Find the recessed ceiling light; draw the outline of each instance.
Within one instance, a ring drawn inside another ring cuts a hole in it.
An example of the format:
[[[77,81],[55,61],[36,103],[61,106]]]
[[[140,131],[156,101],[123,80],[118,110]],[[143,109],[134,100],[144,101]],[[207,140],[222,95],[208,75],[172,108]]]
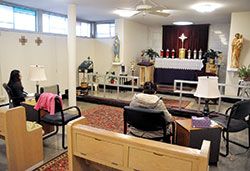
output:
[[[200,4],[196,4],[192,6],[192,8],[199,12],[203,12],[201,13],[207,12],[211,12],[218,8],[222,6],[221,4],[213,3],[198,3]]]
[[[194,22],[184,21],[177,21],[172,23],[175,25],[192,25],[193,23]]]
[[[113,12],[116,14],[117,14],[122,17],[132,17],[134,15],[138,13],[138,11],[126,10],[117,10]]]

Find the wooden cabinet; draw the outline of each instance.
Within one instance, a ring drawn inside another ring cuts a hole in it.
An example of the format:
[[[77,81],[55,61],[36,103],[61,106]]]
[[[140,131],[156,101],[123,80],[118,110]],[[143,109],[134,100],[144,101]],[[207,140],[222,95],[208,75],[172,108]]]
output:
[[[214,164],[218,163],[219,157],[220,144],[221,134],[221,130],[220,126],[218,126],[211,128],[192,128],[191,119],[187,119],[183,120],[176,120],[177,125],[176,140],[176,144],[184,146],[189,147],[200,149],[202,144],[203,140],[207,140],[211,141],[210,155],[209,162],[209,163]]]
[[[206,63],[206,73],[212,73],[218,75],[219,75],[219,69],[220,65],[208,63]]]
[[[177,171],[190,170],[192,169],[192,162],[179,159],[180,158],[173,158],[166,155],[164,153],[151,151],[147,151],[142,149],[136,148],[130,148],[129,151],[129,168],[133,169],[134,170],[146,171],[161,170],[173,170]],[[146,165],[144,164],[147,163]]]
[[[123,165],[123,146],[120,144],[118,144],[111,142],[106,141],[99,138],[90,137],[78,134],[77,135],[77,140],[78,140],[76,144],[76,151],[80,153],[80,154],[84,156],[88,156],[101,160],[110,162],[110,164],[117,165]]]

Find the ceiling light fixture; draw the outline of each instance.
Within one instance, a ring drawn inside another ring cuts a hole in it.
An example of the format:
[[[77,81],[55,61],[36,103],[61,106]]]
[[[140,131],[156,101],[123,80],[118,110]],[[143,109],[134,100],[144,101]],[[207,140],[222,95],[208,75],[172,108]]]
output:
[[[138,11],[126,10],[117,10],[115,11],[114,12],[114,13],[122,17],[131,17],[136,14],[138,13]]]
[[[200,4],[196,4],[191,7],[192,8],[199,12],[203,13],[207,12],[211,12],[218,8],[222,6],[221,4],[213,3],[198,3]]]
[[[192,25],[193,23],[194,22],[186,21],[177,21],[172,23],[175,25]]]

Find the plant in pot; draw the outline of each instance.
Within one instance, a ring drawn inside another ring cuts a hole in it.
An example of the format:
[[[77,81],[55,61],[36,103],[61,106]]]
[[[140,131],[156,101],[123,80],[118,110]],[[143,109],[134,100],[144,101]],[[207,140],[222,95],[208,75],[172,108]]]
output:
[[[112,72],[111,73],[110,71],[110,76],[108,78],[111,84],[114,84],[115,80],[117,80],[117,77],[111,75],[115,75],[115,71]],[[106,72],[106,76],[107,74],[108,76],[109,72]]]
[[[219,54],[223,53],[219,51],[215,51],[212,49],[209,50],[206,50],[208,51],[204,53],[203,58],[211,64],[214,64],[215,63],[215,59],[216,61],[219,57]]]
[[[156,57],[159,57],[159,54],[151,48],[145,50],[145,54],[152,60]]]
[[[244,66],[244,65],[240,67],[239,68],[238,72],[238,76],[245,81],[250,81],[250,65],[249,63],[248,67]]]

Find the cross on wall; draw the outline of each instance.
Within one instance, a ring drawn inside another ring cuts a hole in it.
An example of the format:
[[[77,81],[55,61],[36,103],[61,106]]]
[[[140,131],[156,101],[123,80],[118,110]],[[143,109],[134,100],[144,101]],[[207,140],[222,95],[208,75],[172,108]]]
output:
[[[25,39],[25,36],[21,36],[21,39],[20,37],[19,42],[23,45],[25,45],[28,41],[29,40]]]
[[[43,41],[39,38],[41,37],[37,37],[37,40],[36,38],[35,43],[37,43],[37,46],[41,46],[40,45]]]

